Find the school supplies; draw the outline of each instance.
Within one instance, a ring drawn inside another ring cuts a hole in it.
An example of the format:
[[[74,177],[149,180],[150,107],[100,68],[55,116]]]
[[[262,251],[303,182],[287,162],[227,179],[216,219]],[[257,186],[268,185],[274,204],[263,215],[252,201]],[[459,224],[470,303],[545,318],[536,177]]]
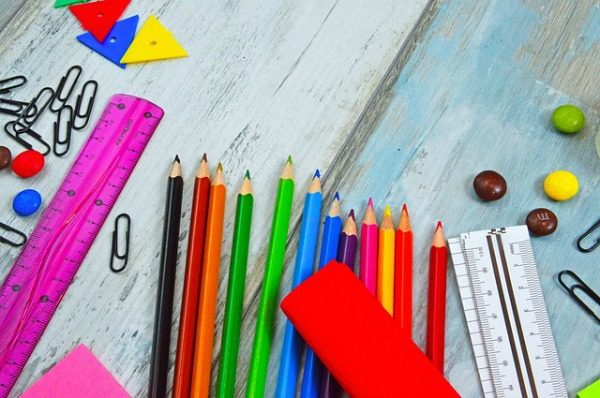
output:
[[[207,217],[207,221],[204,254],[200,280],[200,290],[193,362],[190,398],[208,397],[209,393],[213,346],[218,286],[218,279],[220,264],[224,216],[226,197],[226,190],[222,166],[220,162],[212,180]]]
[[[253,194],[249,171],[247,171],[238,195],[232,245],[228,287],[221,346],[221,355],[218,378],[216,396],[220,398],[233,398],[235,394],[236,371],[240,339],[240,331],[242,320],[244,292],[245,286],[253,206]]]
[[[357,242],[355,218],[353,209],[351,210],[345,224],[341,234],[337,257],[337,261],[348,266],[353,272],[357,248]],[[321,382],[321,392],[320,396],[324,398],[330,398],[341,397],[343,391],[338,383],[330,372],[326,370],[323,374]]]
[[[181,214],[183,187],[182,171],[179,158],[176,155],[168,179],[160,265],[158,283],[152,351],[150,359],[150,380],[148,393],[150,398],[166,397],[169,360],[170,336],[171,332],[173,303]]]
[[[121,60],[133,41],[140,16],[136,15],[116,22],[107,35],[108,39],[103,42],[99,41],[90,33],[85,33],[76,37],[77,40],[124,70],[126,66]]]
[[[418,348],[408,337],[397,321],[393,319],[346,265],[332,262],[296,288],[282,301],[281,308],[305,340],[316,352],[350,396],[355,398],[386,397],[459,397],[456,392]]]
[[[596,398],[600,397],[600,379],[595,382],[577,393],[577,398]]]
[[[305,199],[300,230],[300,235],[292,284],[292,290],[313,273],[319,230],[322,198],[319,169],[317,170]],[[286,324],[280,359],[279,372],[275,397],[280,398],[288,397],[295,398],[299,367],[304,344],[300,336],[288,320]]]
[[[377,272],[377,298],[385,309],[392,315],[394,314],[394,277],[395,255],[395,230],[390,207],[386,206],[379,232],[378,267]]]
[[[20,398],[127,398],[131,397],[85,345],[80,344],[68,354],[22,394]]]
[[[319,263],[319,270],[332,260],[336,260],[342,227],[342,220],[340,216],[340,201],[339,194],[336,193],[328,214],[325,218],[323,232],[321,240],[321,245]],[[320,393],[321,379],[322,378],[323,366],[310,347],[307,347],[304,366],[301,393],[300,398],[318,398]]]
[[[74,5],[69,7],[70,11],[80,23],[83,29],[88,30],[99,42],[103,42],[108,36],[111,29],[125,10],[129,4],[131,0],[99,0],[94,2]]]
[[[600,237],[596,238],[596,240],[593,244],[585,246],[583,244],[583,240],[590,239],[587,237],[600,227],[600,218],[594,224],[581,235],[577,238],[576,242],[578,250],[584,253],[588,253],[594,250],[600,246]]]
[[[360,261],[359,276],[361,280],[370,292],[375,295],[377,291],[377,272],[378,250],[378,242],[379,230],[377,224],[376,216],[373,204],[373,200],[369,198],[367,207],[361,227],[360,240]]]
[[[0,228],[1,232],[0,239],[0,243],[4,243],[10,246],[15,247],[19,247],[25,244],[27,240],[27,236],[22,232],[17,229],[10,226],[6,224],[0,222]]]
[[[261,397],[264,395],[270,351],[271,347],[275,312],[277,308],[277,301],[282,274],[284,260],[293,199],[294,186],[292,160],[290,155],[287,161],[280,178],[272,225],[269,249],[266,262],[260,302],[259,306],[246,393],[247,398]]]
[[[204,253],[210,189],[211,184],[207,157],[205,153],[201,160],[195,179],[188,242],[188,246],[181,309],[174,376],[173,393],[173,398],[187,398],[190,394],[194,348],[196,333],[196,325],[198,314],[203,257]]]
[[[8,93],[14,89],[22,86],[27,83],[27,78],[22,75],[13,76],[5,79],[0,80],[0,94],[4,94]]]
[[[400,326],[406,331],[408,336],[412,337],[412,287],[413,279],[412,275],[413,271],[413,236],[406,204],[404,204],[396,233],[396,244],[394,282],[394,318],[400,322]]]
[[[157,18],[153,16],[149,16],[142,26],[124,55],[120,61],[120,63],[126,64],[169,59],[173,58],[186,57],[187,53],[183,47],[179,44],[171,32],[164,27]]]
[[[551,397],[568,397],[550,325],[528,232],[526,226],[510,227],[465,233],[448,241],[469,332],[485,397],[496,397],[501,395],[507,398],[528,396]]]
[[[112,234],[111,249],[110,270],[115,273],[120,273],[127,267],[129,254],[130,240],[131,218],[127,213],[121,213],[115,218],[114,225],[114,229]],[[119,250],[119,237],[121,234],[119,233],[120,227],[119,229],[120,224],[124,224],[124,242],[125,242],[123,250]],[[119,267],[115,267],[116,260],[122,264]],[[119,220],[125,220],[121,223]]]
[[[111,98],[100,119],[54,197],[42,215],[29,240],[0,288],[0,382],[0,398],[8,395],[72,281],[84,258],[163,115],[162,109],[146,100],[118,93]]]
[[[426,347],[426,354],[434,364],[442,374],[444,370],[445,334],[446,288],[447,260],[447,249],[443,230],[442,223],[438,222],[434,235],[430,251],[428,301]]]
[[[600,308],[600,295],[591,288],[576,274],[572,271],[568,270],[563,270],[558,275],[558,280],[561,285],[582,309],[598,323],[600,324],[600,313],[596,313],[576,292],[581,291],[586,298],[586,300],[596,304],[596,308]],[[567,278],[571,278],[574,282],[569,283]]]
[[[54,8],[59,8],[75,4],[83,3],[88,1],[90,0],[56,0],[54,4]]]

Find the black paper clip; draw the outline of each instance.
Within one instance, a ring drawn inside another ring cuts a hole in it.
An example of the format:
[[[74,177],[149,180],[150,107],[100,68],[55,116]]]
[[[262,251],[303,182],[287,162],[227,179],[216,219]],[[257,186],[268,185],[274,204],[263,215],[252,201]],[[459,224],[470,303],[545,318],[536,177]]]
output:
[[[115,273],[119,273],[123,271],[126,267],[128,263],[129,250],[130,240],[130,233],[131,219],[129,215],[125,213],[120,213],[115,219],[114,229],[112,235],[112,245],[111,252],[110,269]],[[122,217],[125,221],[125,246],[124,253],[120,254],[118,249],[119,221]],[[123,261],[123,265],[119,268],[114,268],[114,261],[115,259]]]
[[[558,275],[558,280],[561,285],[583,310],[596,320],[596,322],[600,324],[600,313],[598,314],[593,310],[577,295],[576,291],[580,290],[600,308],[600,296],[579,278],[579,276],[570,270],[563,270]],[[576,282],[570,285],[562,280],[566,274]]]
[[[14,140],[21,145],[27,149],[34,149],[41,153],[44,156],[51,152],[51,148],[49,144],[45,141],[43,139],[40,134],[28,127],[18,123],[16,121],[12,121],[5,124],[4,131]],[[32,141],[35,141],[35,148],[33,142],[26,141],[22,136],[28,136],[32,138]],[[18,124],[19,128],[15,128]]]
[[[20,116],[27,107],[30,106],[28,102],[21,101],[5,98],[0,98],[0,113],[8,114],[14,116]],[[37,106],[34,105],[32,108],[30,108],[33,113],[37,113]]]
[[[61,108],[65,106],[73,91],[82,72],[82,67],[78,65],[75,65],[68,69],[68,70],[64,76],[62,77],[56,90],[56,93],[50,106],[50,110],[53,112],[58,112]],[[55,107],[55,104],[59,104],[59,106]],[[74,74],[74,77],[71,76]]]
[[[46,87],[41,89],[19,116],[15,121],[17,125],[24,126],[29,129],[37,121],[48,105],[52,102],[55,95],[54,91],[51,87]]]
[[[77,97],[76,102],[75,109],[72,126],[76,130],[81,130],[86,127],[89,121],[92,111],[95,100],[98,87],[97,81],[93,80],[89,80],[84,84],[80,93]],[[86,106],[85,110],[82,114],[81,110],[84,103],[84,99]],[[91,94],[87,94],[87,86],[91,87]],[[77,123],[78,119],[83,121],[81,123]]]
[[[60,109],[57,115],[57,119],[54,123],[53,130],[53,152],[57,157],[61,157],[67,154],[70,148],[73,118],[73,107],[66,105]],[[62,115],[66,112],[66,117]]]
[[[582,235],[577,238],[576,244],[579,251],[586,253],[588,253],[594,250],[600,246],[600,237],[596,239],[596,241],[593,245],[586,247],[582,247],[582,241],[586,239],[590,234],[600,227],[600,218],[586,231]]]
[[[8,93],[9,92],[13,89],[20,87],[26,84],[27,80],[28,79],[24,76],[20,75],[19,76],[15,76],[2,80],[0,80],[0,94]]]
[[[13,247],[19,247],[25,244],[27,240],[27,236],[22,232],[10,226],[0,222],[0,229],[4,231],[17,236],[18,240],[8,238],[0,234],[0,243],[5,243]]]

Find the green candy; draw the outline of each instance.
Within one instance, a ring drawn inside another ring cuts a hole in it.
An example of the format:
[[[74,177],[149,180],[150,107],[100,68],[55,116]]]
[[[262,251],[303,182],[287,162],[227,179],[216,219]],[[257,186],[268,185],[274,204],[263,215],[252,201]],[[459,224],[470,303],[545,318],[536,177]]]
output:
[[[579,132],[584,127],[585,121],[585,116],[582,110],[573,105],[563,105],[555,109],[552,115],[552,121],[556,129],[564,133],[571,134]]]

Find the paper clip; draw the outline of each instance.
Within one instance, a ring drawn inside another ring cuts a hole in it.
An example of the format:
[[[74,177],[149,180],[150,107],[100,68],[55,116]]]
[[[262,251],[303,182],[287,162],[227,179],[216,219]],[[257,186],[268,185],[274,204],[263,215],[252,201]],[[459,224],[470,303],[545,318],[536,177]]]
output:
[[[58,112],[66,103],[70,97],[73,91],[82,72],[82,67],[78,65],[75,65],[68,69],[67,73],[62,77],[56,90],[56,93],[50,106],[50,110],[53,112]],[[59,107],[54,107],[55,103],[59,103]],[[69,83],[70,78],[73,81]],[[68,87],[68,91],[66,91],[66,87]],[[73,78],[70,77],[74,74]]]
[[[131,219],[129,215],[125,213],[121,213],[115,218],[115,222],[114,229],[112,235],[112,243],[111,254],[110,267],[111,271],[115,273],[119,273],[123,271],[126,267],[128,263],[129,250],[130,238],[130,231]],[[125,246],[124,253],[120,255],[118,248],[119,221],[122,217],[125,221]],[[115,259],[123,261],[123,265],[119,268],[114,268],[114,261]]]
[[[73,107],[66,105],[60,109],[57,115],[57,119],[54,123],[53,132],[53,152],[57,157],[61,157],[67,154],[70,148],[73,117]],[[66,118],[62,115],[67,111],[67,116]]]
[[[27,102],[15,100],[4,98],[0,98],[0,113],[9,114],[9,115],[18,116],[23,113],[24,110],[28,107],[29,103]],[[37,106],[34,105],[31,109],[32,113],[37,113]]]
[[[14,121],[11,121],[6,124],[4,128],[5,132],[14,140],[21,145],[27,149],[34,149],[41,153],[44,156],[50,153],[51,149],[50,145],[36,132],[30,128]],[[22,136],[28,136],[32,138],[36,143],[36,147],[34,147],[34,144],[25,140]],[[20,127],[18,130],[16,127],[17,123]],[[38,142],[42,147],[37,147]]]
[[[13,89],[20,87],[26,84],[27,80],[28,79],[24,76],[20,75],[19,76],[15,76],[2,80],[0,80],[0,94],[8,93],[9,92]]]
[[[97,81],[93,80],[88,80],[83,86],[80,94],[78,94],[75,107],[75,111],[72,125],[74,130],[81,130],[86,127],[89,121],[92,111],[95,100],[98,87]],[[86,96],[88,86],[92,86],[92,90],[91,94]],[[86,108],[83,114],[81,111],[84,100],[85,97]],[[78,119],[82,119],[82,123],[76,123]]]
[[[27,236],[22,232],[10,226],[0,222],[0,229],[12,234],[16,235],[19,239],[18,240],[10,239],[4,236],[0,235],[0,243],[5,243],[13,247],[19,247],[25,244],[27,240]]]
[[[558,275],[558,281],[568,293],[577,303],[582,309],[595,319],[596,322],[600,324],[600,316],[593,310],[577,295],[576,291],[581,290],[591,300],[600,307],[600,296],[586,284],[571,270],[563,270]],[[563,280],[564,275],[567,275],[577,282],[569,286]]]
[[[588,253],[594,250],[598,247],[600,246],[600,237],[596,239],[596,242],[591,246],[587,247],[583,247],[582,245],[582,241],[587,238],[590,234],[600,227],[600,219],[599,219],[585,232],[582,235],[578,237],[576,242],[577,246],[577,247],[581,252]]]
[[[23,126],[30,128],[35,123],[46,108],[52,101],[55,95],[54,91],[51,87],[46,87],[41,89],[19,116],[15,121],[18,125]],[[44,98],[45,95],[48,98]]]

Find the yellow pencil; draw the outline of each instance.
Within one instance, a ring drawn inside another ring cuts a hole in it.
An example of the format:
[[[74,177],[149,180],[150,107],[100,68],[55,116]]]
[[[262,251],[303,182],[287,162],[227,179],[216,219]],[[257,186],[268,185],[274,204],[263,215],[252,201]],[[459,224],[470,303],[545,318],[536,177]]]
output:
[[[386,207],[379,231],[378,269],[377,272],[377,298],[385,309],[393,316],[394,310],[394,275],[395,253],[395,230],[391,210],[389,206]]]

